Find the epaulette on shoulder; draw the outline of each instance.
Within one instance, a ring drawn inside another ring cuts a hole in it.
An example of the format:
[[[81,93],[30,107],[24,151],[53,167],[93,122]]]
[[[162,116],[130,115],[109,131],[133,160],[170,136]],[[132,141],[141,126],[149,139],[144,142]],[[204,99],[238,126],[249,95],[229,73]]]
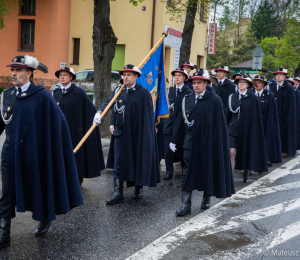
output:
[[[4,92],[10,90],[14,88],[14,86],[3,90],[2,92]]]
[[[186,95],[184,96],[186,97],[194,95],[194,93],[190,93]]]

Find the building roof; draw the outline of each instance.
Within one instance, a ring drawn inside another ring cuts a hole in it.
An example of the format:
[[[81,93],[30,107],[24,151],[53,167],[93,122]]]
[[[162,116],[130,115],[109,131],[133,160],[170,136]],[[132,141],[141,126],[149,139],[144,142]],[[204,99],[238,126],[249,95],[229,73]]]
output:
[[[234,69],[250,68],[252,69],[253,60],[249,60],[232,66],[229,68]],[[268,68],[264,67],[262,67],[262,71],[271,71]]]

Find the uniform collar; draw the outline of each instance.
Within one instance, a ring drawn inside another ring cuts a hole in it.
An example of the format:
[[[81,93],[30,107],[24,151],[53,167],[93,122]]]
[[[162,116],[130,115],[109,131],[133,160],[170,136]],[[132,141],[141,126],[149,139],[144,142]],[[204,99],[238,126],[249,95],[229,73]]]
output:
[[[259,93],[259,95],[260,97],[264,90],[264,88],[260,91],[259,92],[255,89],[255,93],[257,96],[257,93]]]
[[[64,88],[61,84],[61,88],[62,90],[65,89],[66,90],[70,88],[72,83],[70,81],[70,84],[65,87]]]
[[[23,92],[27,91],[31,83],[29,80],[26,84],[21,87],[22,91]],[[18,87],[15,86],[15,87],[18,92]]]
[[[223,80],[219,80],[218,78],[218,83],[219,83],[223,84],[226,79],[226,76]]]
[[[184,83],[179,87],[178,88],[176,84],[175,88],[176,86],[176,90],[180,89],[181,91],[182,87],[183,89]]]

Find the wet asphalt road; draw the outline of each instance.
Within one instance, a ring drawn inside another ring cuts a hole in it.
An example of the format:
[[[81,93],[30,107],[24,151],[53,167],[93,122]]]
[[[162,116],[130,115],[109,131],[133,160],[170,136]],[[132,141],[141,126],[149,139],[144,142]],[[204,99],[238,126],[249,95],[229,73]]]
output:
[[[194,192],[192,202],[192,215],[182,218],[175,217],[175,211],[181,206],[180,175],[180,165],[176,163],[173,180],[160,182],[157,188],[144,188],[144,194],[143,199],[139,201],[133,200],[133,188],[124,189],[125,202],[108,207],[105,202],[113,193],[113,181],[109,170],[103,171],[101,176],[97,178],[84,180],[82,189],[85,205],[74,209],[65,215],[58,216],[57,220],[53,222],[48,234],[43,238],[34,238],[34,231],[38,223],[31,218],[31,213],[17,213],[17,217],[12,220],[11,247],[0,251],[0,259],[99,259],[125,259],[174,228],[203,212],[200,208],[202,197],[202,192]],[[237,172],[234,179],[237,191],[249,185],[242,183],[242,172]],[[251,183],[265,175],[266,174],[254,174],[250,177]],[[212,205],[219,203],[221,199],[212,198]],[[165,173],[165,168],[161,164],[161,178]],[[106,157],[108,152],[108,146],[104,146],[103,150]],[[285,163],[292,158],[284,158]],[[271,171],[280,165],[270,168]]]

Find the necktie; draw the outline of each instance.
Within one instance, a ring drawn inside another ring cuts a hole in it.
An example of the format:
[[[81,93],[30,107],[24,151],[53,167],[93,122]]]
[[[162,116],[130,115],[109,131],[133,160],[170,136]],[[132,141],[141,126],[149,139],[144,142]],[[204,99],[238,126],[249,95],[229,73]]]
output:
[[[218,86],[221,86],[222,84],[222,82],[220,80],[218,83]]]
[[[257,96],[260,97],[259,92],[257,92]]]
[[[64,87],[62,90],[62,94],[65,94],[66,91]]]
[[[19,95],[22,91],[21,87],[18,87],[18,93]]]

